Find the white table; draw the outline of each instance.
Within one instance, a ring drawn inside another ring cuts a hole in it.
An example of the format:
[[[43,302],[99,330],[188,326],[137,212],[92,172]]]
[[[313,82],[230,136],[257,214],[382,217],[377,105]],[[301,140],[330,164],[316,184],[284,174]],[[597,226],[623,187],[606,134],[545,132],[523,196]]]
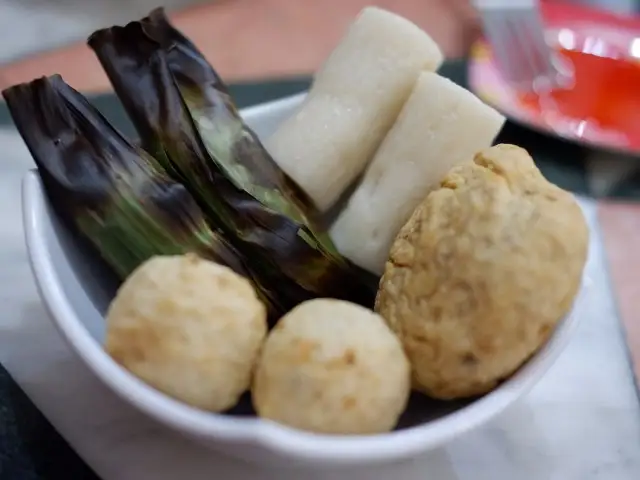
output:
[[[63,343],[40,305],[27,263],[22,237],[19,182],[25,170],[32,166],[28,153],[15,132],[0,129],[0,266],[0,361],[49,420],[98,474],[107,480],[222,479],[264,480],[289,478],[375,480],[397,478],[401,480],[640,480],[640,410],[605,268],[594,206],[590,200],[581,200],[593,229],[591,255],[588,271],[593,281],[593,288],[578,331],[566,351],[542,382],[522,401],[494,422],[426,457],[381,469],[337,472],[266,471],[243,465],[191,444],[158,426],[124,404],[95,379]]]

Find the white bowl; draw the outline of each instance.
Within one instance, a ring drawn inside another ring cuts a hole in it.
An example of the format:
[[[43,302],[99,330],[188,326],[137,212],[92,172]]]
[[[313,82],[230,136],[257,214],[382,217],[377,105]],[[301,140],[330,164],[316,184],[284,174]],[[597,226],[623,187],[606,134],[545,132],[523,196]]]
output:
[[[168,397],[143,383],[116,364],[101,347],[105,332],[104,313],[116,287],[100,261],[85,254],[77,239],[72,238],[50,209],[36,171],[27,173],[23,183],[23,205],[26,240],[31,265],[41,295],[59,331],[79,356],[100,379],[123,399],[158,421],[217,450],[252,461],[292,465],[302,463],[313,463],[328,466],[367,464],[400,460],[438,447],[490,420],[527,392],[544,375],[568,342],[578,319],[575,309],[557,328],[549,342],[521,369],[492,392],[478,399],[465,402],[438,402],[416,395],[396,432],[372,436],[338,436],[318,435],[295,430],[248,415],[213,414],[192,408]],[[259,135],[268,135],[274,128],[302,100],[303,94],[244,110],[243,116]]]

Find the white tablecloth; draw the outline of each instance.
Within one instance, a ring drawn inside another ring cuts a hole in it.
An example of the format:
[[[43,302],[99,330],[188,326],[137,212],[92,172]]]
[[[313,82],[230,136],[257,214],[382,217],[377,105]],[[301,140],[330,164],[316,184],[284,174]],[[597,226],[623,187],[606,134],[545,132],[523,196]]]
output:
[[[591,258],[588,268],[593,286],[580,326],[566,351],[541,383],[523,400],[494,422],[423,458],[375,470],[321,472],[293,471],[281,472],[244,465],[187,442],[155,424],[114,396],[87,370],[61,340],[40,304],[28,266],[22,236],[20,201],[20,179],[25,170],[32,166],[26,149],[15,132],[0,130],[0,339],[0,361],[47,418],[101,477],[108,480],[169,480],[186,479],[257,480],[293,478],[371,480],[396,478],[404,480],[638,480],[640,476],[640,410],[604,263],[599,233],[595,224],[595,205],[589,200],[581,200],[593,228]]]

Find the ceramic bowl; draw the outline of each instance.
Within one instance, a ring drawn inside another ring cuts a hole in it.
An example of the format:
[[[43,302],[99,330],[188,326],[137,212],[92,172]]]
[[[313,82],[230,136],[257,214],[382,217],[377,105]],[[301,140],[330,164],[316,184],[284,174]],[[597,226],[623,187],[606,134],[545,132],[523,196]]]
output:
[[[572,313],[560,323],[548,343],[516,373],[492,392],[482,397],[460,402],[438,402],[419,395],[414,396],[397,429],[391,433],[369,436],[333,436],[313,434],[295,430],[255,417],[247,399],[237,409],[227,414],[213,414],[193,408],[168,397],[142,382],[115,363],[101,347],[105,333],[104,313],[117,285],[99,260],[87,254],[78,239],[72,237],[49,207],[37,171],[26,174],[23,185],[24,222],[29,259],[42,298],[60,332],[74,351],[99,378],[120,397],[159,422],[217,450],[251,461],[283,465],[316,464],[331,466],[386,463],[408,458],[438,447],[467,432],[480,426],[500,413],[522,396],[541,379],[570,339],[579,316],[576,310],[580,303],[580,296]],[[258,135],[268,135],[302,100],[303,94],[244,110],[242,115]]]

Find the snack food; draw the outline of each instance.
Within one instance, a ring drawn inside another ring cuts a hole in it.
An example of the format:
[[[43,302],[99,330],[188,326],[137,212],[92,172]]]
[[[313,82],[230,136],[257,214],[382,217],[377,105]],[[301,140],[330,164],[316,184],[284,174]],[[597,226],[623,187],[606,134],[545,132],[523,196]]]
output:
[[[154,257],[143,264],[124,282],[108,310],[105,349],[116,362],[150,385],[172,397],[196,407],[211,411],[220,412],[233,407],[249,386],[253,365],[267,330],[265,306],[260,302],[250,282],[224,266],[189,255]]]
[[[438,46],[425,32],[409,21],[397,15],[375,7],[367,7],[362,11],[340,43],[316,74],[311,90],[300,109],[280,125],[276,131],[266,142],[266,146],[276,161],[308,194],[320,210],[328,210],[362,172],[400,111],[421,71],[438,69],[444,58]]]
[[[123,283],[108,312],[105,350],[114,360],[150,386],[196,408],[220,413],[234,406],[248,387],[254,371],[253,400],[258,415],[292,427],[318,433],[351,435],[384,433],[394,428],[407,403],[412,378],[419,391],[445,400],[488,392],[525,362],[544,343],[574,300],[586,255],[587,229],[572,196],[545,181],[524,150],[504,145],[477,154],[474,163],[458,166],[492,141],[505,118],[460,87],[433,72],[443,59],[437,45],[415,25],[389,12],[367,7],[323,67],[305,104],[273,136],[282,156],[273,159],[239,113],[228,88],[197,47],[172,26],[161,9],[123,27],[116,26],[96,32],[89,41],[139,135],[140,148],[111,125],[90,102],[56,75],[8,88],[3,93],[19,131],[34,158],[50,206],[74,235],[86,239]],[[413,403],[401,425],[429,421],[424,403]],[[287,102],[265,107],[256,124],[278,121]],[[382,316],[372,311],[379,278],[391,249],[375,306]],[[268,320],[281,319],[267,339]],[[300,186],[287,173],[287,165],[297,173]],[[237,422],[263,428],[264,422]]]
[[[468,161],[477,152],[490,146],[504,124],[505,117],[477,98],[472,92],[433,72],[423,72],[418,79],[410,96],[346,205],[331,228],[330,234],[339,251],[353,262],[377,275],[381,275],[392,243],[399,230],[429,191],[437,187],[440,181],[452,167]]]
[[[267,338],[257,365],[252,391],[254,406],[260,416],[300,429],[331,434],[370,434],[388,431],[394,427],[407,402],[410,388],[409,365],[400,343],[381,318],[370,310],[347,302],[330,299],[316,299],[301,304],[280,320]]]
[[[524,149],[511,145],[499,145],[479,153],[471,163],[454,168],[415,211],[394,242],[376,301],[376,309],[401,339],[412,364],[414,387],[430,396],[445,399],[478,395],[489,391],[523,364],[549,337],[558,323],[569,311],[580,286],[588,248],[588,229],[582,212],[572,195],[547,181]]]
[[[271,317],[278,318],[302,301],[320,296],[341,298],[370,306],[376,295],[367,274],[356,268],[339,255],[326,230],[312,219],[319,215],[307,196],[277,165],[248,126],[242,121],[226,85],[196,46],[174,28],[161,10],[155,10],[141,20],[97,31],[88,39],[138,133],[143,146],[172,179],[180,183],[198,203],[209,225],[223,236],[251,267],[252,278],[268,299]]]

